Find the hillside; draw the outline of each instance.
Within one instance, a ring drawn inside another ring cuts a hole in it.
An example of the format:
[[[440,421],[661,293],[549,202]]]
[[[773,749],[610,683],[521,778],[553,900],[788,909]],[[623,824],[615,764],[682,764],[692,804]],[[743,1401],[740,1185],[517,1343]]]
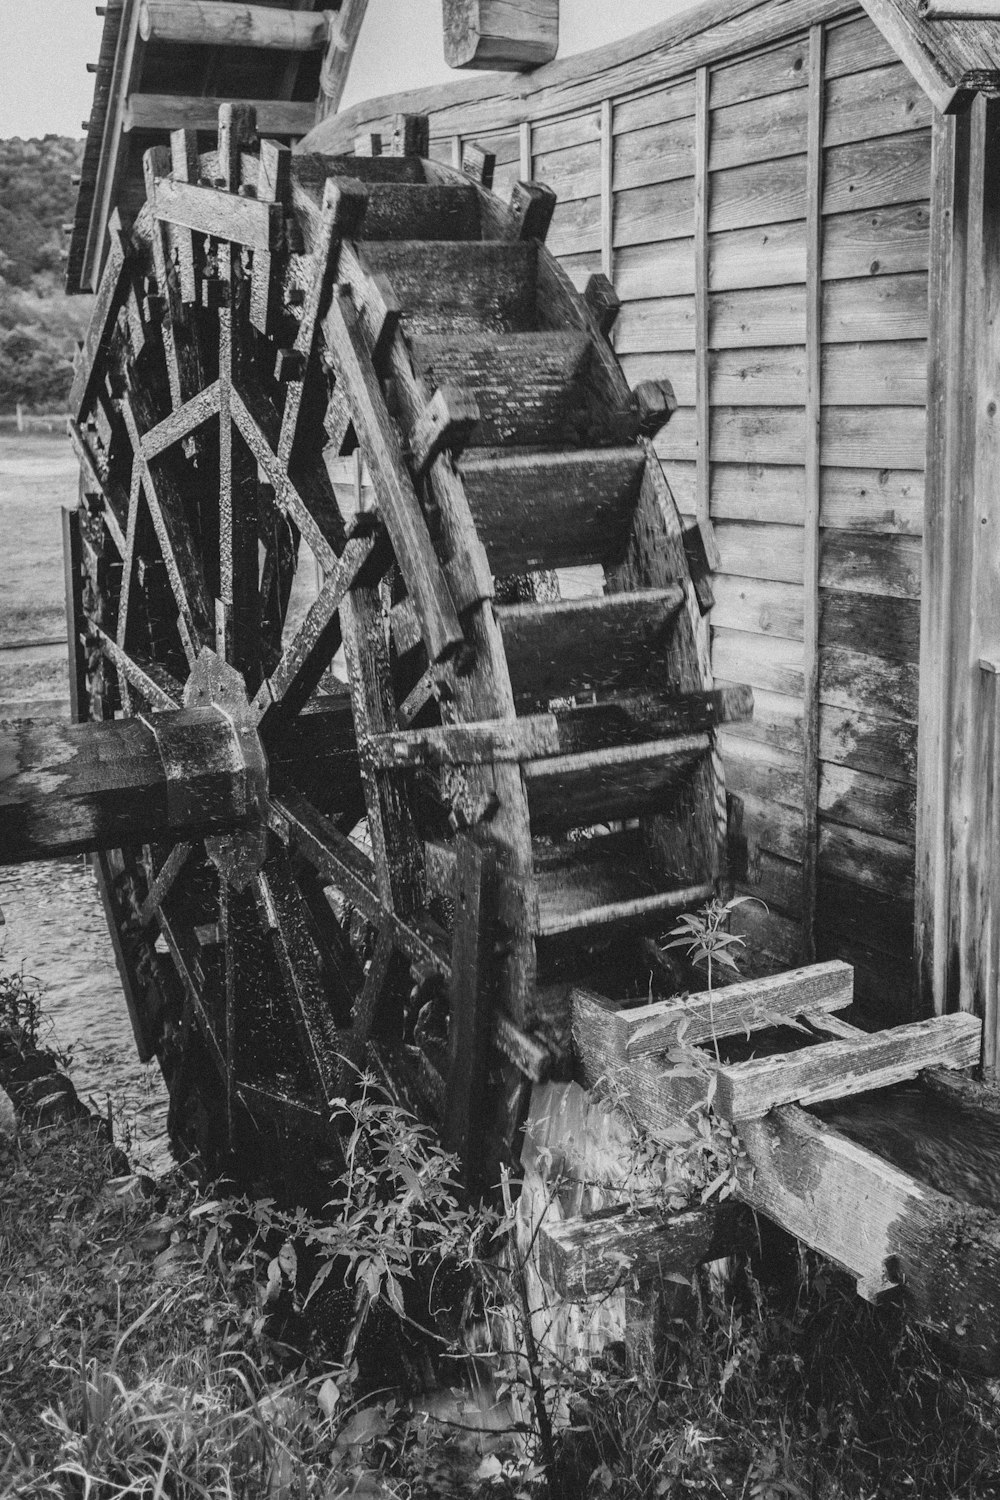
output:
[[[0,140],[0,413],[13,411],[19,401],[30,411],[62,411],[72,378],[70,359],[89,318],[91,298],[67,297],[63,290],[67,243],[62,227],[72,216],[76,193],[70,179],[79,169],[84,142],[47,134],[43,139],[24,140],[17,138]]]

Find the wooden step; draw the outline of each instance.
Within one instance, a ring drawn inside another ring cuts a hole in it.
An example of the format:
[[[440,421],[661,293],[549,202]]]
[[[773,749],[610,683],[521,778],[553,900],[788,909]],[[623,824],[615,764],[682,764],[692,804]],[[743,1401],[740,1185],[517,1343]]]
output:
[[[538,248],[533,244],[485,242],[365,241],[358,246],[362,267],[368,274],[385,276],[399,306],[405,331],[412,337],[492,331],[501,333],[530,331],[535,321],[535,278]]]
[[[653,693],[573,706],[556,712],[559,748],[562,753],[571,754],[621,745],[637,744],[681,734],[692,734],[709,729],[720,723],[739,722],[750,718],[754,709],[751,689],[741,685],[700,692],[671,696]]]
[[[371,182],[366,184],[368,201],[361,231],[365,242],[389,240],[446,241],[479,241],[481,229],[479,198],[474,187]]]
[[[711,898],[713,887],[709,882],[663,889],[652,873],[637,829],[556,843],[532,841],[538,905],[538,937],[545,938],[621,923],[640,925],[698,905]]]
[[[533,603],[497,606],[496,612],[518,707],[547,705],[551,700],[588,694],[611,695],[652,683],[661,688],[669,685],[669,643],[672,623],[683,603],[684,595],[680,584],[662,589],[551,603]]]
[[[470,334],[413,340],[411,355],[415,373],[431,387],[452,385],[474,397],[481,416],[470,440],[475,447],[510,446],[577,445],[586,439],[586,414],[580,401],[579,378],[590,351],[590,340],[584,333],[550,333]]]
[[[291,173],[293,184],[318,202],[322,201],[325,182],[331,177],[355,179],[365,183],[422,184],[426,179],[422,161],[415,156],[364,156],[344,155],[330,156],[319,153],[297,152],[291,156]]]
[[[550,757],[524,763],[523,770],[527,790],[532,833],[546,833],[627,819],[661,811],[676,788],[710,749],[709,735],[702,733],[636,746],[621,746],[582,754]]]
[[[610,565],[621,561],[627,547],[633,513],[646,459],[638,446],[551,453],[509,453],[502,450],[474,450],[463,455],[459,469],[479,535],[485,545],[494,575],[604,562]]]

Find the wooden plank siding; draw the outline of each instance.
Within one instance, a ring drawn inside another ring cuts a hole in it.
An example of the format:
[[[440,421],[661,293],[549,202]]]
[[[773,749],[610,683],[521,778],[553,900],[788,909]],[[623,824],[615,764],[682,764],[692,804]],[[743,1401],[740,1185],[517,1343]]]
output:
[[[731,804],[730,872],[767,906],[742,907],[739,920],[761,966],[842,955],[857,966],[857,996],[884,1021],[905,1015],[911,994],[917,719],[926,420],[932,109],[926,97],[864,12],[800,3],[784,36],[763,10],[727,54],[707,37],[608,72],[605,94],[588,75],[576,97],[570,83],[517,100],[442,100],[430,126],[448,156],[456,133],[498,152],[497,188],[507,191],[500,163],[516,168],[527,139],[532,174],[555,189],[559,200],[547,242],[578,286],[601,268],[612,278],[622,304],[612,338],[629,382],[668,377],[680,406],[655,443],[682,514],[710,519],[721,557],[712,618],[713,668],[720,683],[748,682],[755,692],[755,719],[720,734]]]

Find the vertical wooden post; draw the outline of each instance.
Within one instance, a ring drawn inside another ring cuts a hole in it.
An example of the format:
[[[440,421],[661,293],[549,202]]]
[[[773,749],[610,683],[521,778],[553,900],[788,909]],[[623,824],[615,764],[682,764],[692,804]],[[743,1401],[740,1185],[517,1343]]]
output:
[[[462,170],[462,161],[463,143],[461,135],[456,134],[451,137],[450,143],[451,157],[451,165],[457,170]]]
[[[460,1156],[467,1186],[474,1189],[483,1164],[481,1146],[487,1115],[485,1104],[492,1017],[491,1010],[494,926],[490,913],[494,895],[490,855],[464,836],[458,842],[448,1048],[449,1060],[444,1136],[446,1144]]]
[[[532,180],[533,159],[532,146],[532,130],[530,121],[525,120],[521,122],[519,129],[519,176],[521,181],[528,182]]]
[[[613,285],[614,277],[613,224],[614,215],[613,192],[613,100],[607,98],[601,102],[600,145],[601,246],[601,271]],[[610,336],[613,343],[613,328]]]
[[[998,776],[995,674],[1000,663],[1000,103],[978,96],[967,116],[936,120],[931,239],[931,340],[920,713],[916,934],[920,1009],[973,1011],[984,1016],[984,1063],[994,1073],[998,1062],[997,950],[1000,945],[1000,848],[996,836]]]
[[[82,594],[82,545],[80,529],[80,506],[84,503],[82,479],[79,505],[62,504],[62,527],[65,605],[69,664],[69,684],[70,716],[73,722],[82,722],[86,717],[86,656],[81,636],[84,620]]]
[[[950,778],[954,685],[951,669],[954,631],[959,624],[954,593],[967,582],[968,570],[962,559],[970,523],[962,510],[961,465],[962,380],[964,371],[965,303],[969,257],[967,232],[971,114],[934,117],[932,143],[928,361],[927,447],[922,571],[915,896],[916,1009],[926,1015],[945,1008],[947,984],[950,865]]]
[[[695,280],[695,398],[697,433],[696,483],[696,514],[699,524],[707,531],[710,521],[710,419],[708,241],[709,178],[708,163],[709,139],[709,69],[703,65],[696,71],[695,84],[694,238]]]
[[[824,28],[816,24],[810,29],[807,132],[806,283],[806,364],[803,541],[803,837],[802,860],[802,950],[804,963],[814,961],[818,836],[819,726],[819,612],[821,380],[822,356],[822,280],[821,275],[823,167]]]

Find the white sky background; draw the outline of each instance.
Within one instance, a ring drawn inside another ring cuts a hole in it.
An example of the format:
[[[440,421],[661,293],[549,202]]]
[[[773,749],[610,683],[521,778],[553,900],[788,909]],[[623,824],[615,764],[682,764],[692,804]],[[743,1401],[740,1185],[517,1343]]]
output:
[[[54,134],[80,136],[91,105],[94,78],[86,72],[86,62],[96,61],[103,22],[96,16],[94,0],[0,0],[0,137]],[[371,0],[344,95],[342,108],[378,94],[458,79],[461,75],[444,65],[441,31],[441,0]],[[607,44],[690,7],[691,0],[561,0],[560,56]]]

